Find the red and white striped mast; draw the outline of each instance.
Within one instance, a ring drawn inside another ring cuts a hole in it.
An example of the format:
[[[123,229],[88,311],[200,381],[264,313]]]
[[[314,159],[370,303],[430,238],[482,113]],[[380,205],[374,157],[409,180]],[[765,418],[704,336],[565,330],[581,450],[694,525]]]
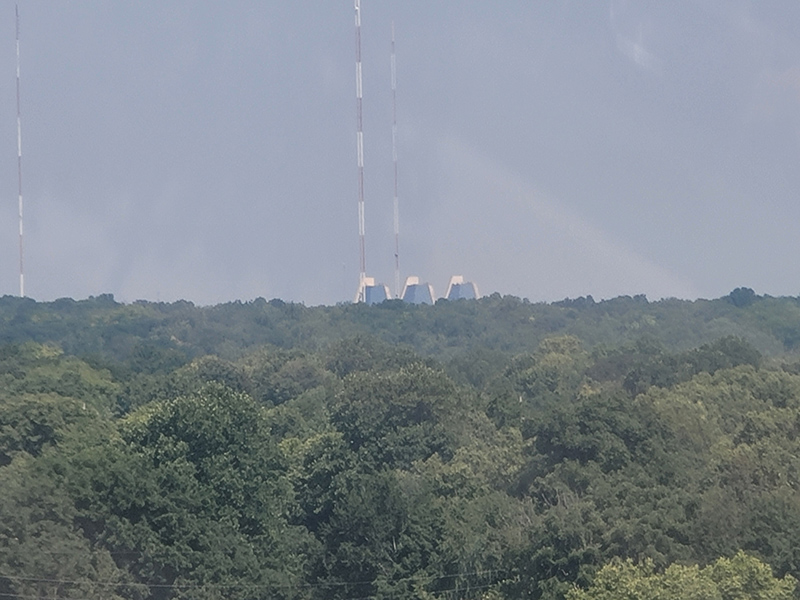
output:
[[[366,302],[366,270],[365,245],[364,185],[364,159],[362,111],[362,74],[361,51],[361,23],[360,0],[355,0],[356,56],[356,88],[357,110],[357,153],[358,175],[358,198],[359,256],[360,260],[359,287],[356,297],[356,302]]]
[[[392,150],[394,173],[393,222],[394,226],[395,246],[395,271],[394,275],[395,281],[395,299],[400,297],[399,242],[399,218],[398,185],[397,146],[396,93],[396,66],[394,20],[391,24],[391,78],[392,100]]]
[[[20,71],[19,14],[18,5],[15,5],[16,17],[16,89],[17,123],[18,161],[18,198],[19,220],[19,275],[20,297],[24,297],[24,280],[23,241],[23,204],[22,181],[22,161],[21,138],[20,84]]]

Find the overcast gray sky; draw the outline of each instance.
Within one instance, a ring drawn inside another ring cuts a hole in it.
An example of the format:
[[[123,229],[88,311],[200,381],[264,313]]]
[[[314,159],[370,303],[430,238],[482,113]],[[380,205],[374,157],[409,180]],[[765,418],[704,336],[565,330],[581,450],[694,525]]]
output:
[[[800,295],[800,4],[795,0],[612,1],[585,2],[362,0],[367,271],[390,286],[393,280],[390,23],[396,21],[401,276],[418,275],[442,295],[451,274],[475,280],[483,293],[508,293],[540,301],[591,294],[597,299],[644,292],[650,299],[718,297],[741,285],[772,295]],[[277,297],[313,305],[352,300],[358,279],[354,9],[351,0],[283,1],[80,1],[20,0],[26,294],[41,300],[112,293],[122,301],[188,299],[200,304]],[[18,294],[14,2],[0,2],[0,294]]]

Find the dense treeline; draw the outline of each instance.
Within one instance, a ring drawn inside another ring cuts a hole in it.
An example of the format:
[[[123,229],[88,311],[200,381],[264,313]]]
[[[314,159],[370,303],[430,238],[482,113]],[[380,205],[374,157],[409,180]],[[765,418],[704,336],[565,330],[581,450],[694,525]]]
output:
[[[495,294],[474,302],[440,300],[435,306],[411,305],[393,300],[374,307],[350,304],[314,307],[263,299],[200,308],[189,302],[159,303],[139,301],[132,304],[118,304],[110,294],[77,301],[67,298],[45,303],[11,296],[0,297],[0,343],[53,342],[69,354],[117,359],[141,370],[172,366],[208,354],[234,360],[247,351],[267,345],[311,352],[321,351],[337,341],[359,335],[374,336],[390,344],[407,346],[423,356],[452,357],[471,349],[517,353],[534,351],[543,339],[557,335],[575,335],[589,348],[601,344],[616,346],[649,337],[670,350],[687,350],[729,335],[745,339],[764,355],[775,355],[800,348],[800,298],[777,298],[757,295],[749,288],[739,288],[721,299],[688,301],[673,299],[650,302],[642,295],[595,302],[590,296],[548,304]]]
[[[800,324],[798,300],[761,297],[741,288],[721,300],[648,302],[642,296],[596,303],[589,298],[547,305],[499,297],[414,308],[391,301],[380,306],[307,307],[274,301],[200,308],[187,303],[122,305],[105,296],[80,302],[0,298],[0,594],[5,598],[229,599],[478,598],[507,599],[794,598],[800,562],[800,369],[792,354]]]

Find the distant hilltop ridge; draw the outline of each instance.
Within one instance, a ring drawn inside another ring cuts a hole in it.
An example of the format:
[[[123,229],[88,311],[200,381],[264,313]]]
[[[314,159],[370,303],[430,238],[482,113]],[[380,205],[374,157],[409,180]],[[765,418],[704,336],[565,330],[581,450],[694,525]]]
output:
[[[587,346],[652,343],[674,350],[688,349],[727,336],[741,337],[766,356],[780,356],[800,350],[800,298],[759,295],[749,288],[738,288],[718,299],[648,301],[644,294],[596,301],[590,296],[545,303],[494,293],[472,301],[437,300],[433,306],[393,300],[372,306],[361,303],[311,307],[278,299],[237,301],[211,306],[197,306],[189,301],[163,302],[137,301],[128,304],[117,302],[110,293],[81,300],[66,298],[45,302],[14,296],[0,297],[0,345],[32,342],[56,344],[66,352],[81,355],[129,356],[133,352],[162,352],[191,356],[207,353],[226,355],[261,346],[283,348],[314,349],[354,336],[370,336],[391,344],[407,346],[424,355],[446,357],[457,348],[512,352],[534,351],[542,340],[552,336],[575,335]]]

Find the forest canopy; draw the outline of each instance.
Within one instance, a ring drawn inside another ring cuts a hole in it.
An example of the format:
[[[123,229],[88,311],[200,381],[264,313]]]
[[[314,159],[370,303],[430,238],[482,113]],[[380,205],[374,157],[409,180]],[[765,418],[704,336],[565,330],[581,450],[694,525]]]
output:
[[[377,306],[308,307],[272,299],[199,308],[189,302],[119,304],[111,296],[41,303],[7,296],[0,303],[0,597],[140,600],[197,599],[535,599],[560,600],[688,598],[730,600],[798,598],[800,526],[800,299],[763,297],[743,287],[718,300],[649,302],[643,295],[596,302],[590,297],[542,305],[503,296],[414,307],[393,300]]]

